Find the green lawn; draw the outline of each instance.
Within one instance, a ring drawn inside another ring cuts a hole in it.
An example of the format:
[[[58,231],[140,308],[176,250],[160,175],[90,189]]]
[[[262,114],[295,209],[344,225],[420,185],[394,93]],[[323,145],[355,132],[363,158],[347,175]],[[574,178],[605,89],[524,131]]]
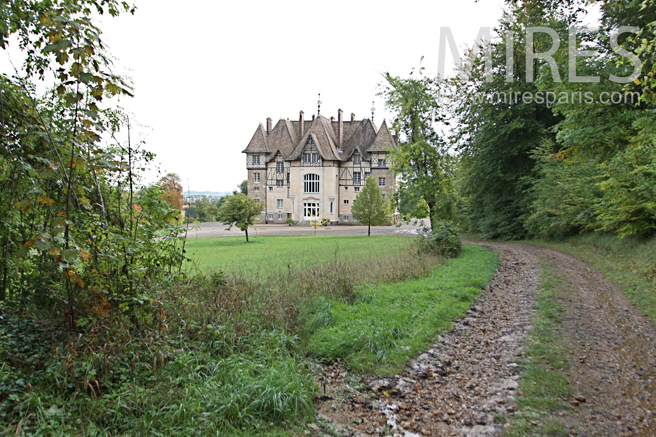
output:
[[[459,257],[434,270],[430,276],[401,282],[375,285],[359,288],[351,305],[326,299],[316,301],[305,316],[305,330],[308,335],[307,348],[310,353],[319,358],[329,360],[341,358],[354,370],[391,374],[399,371],[411,357],[428,348],[435,340],[437,333],[450,329],[452,320],[459,318],[468,309],[480,292],[490,281],[498,264],[498,258],[494,253],[482,247],[467,244]]]
[[[386,253],[408,250],[415,239],[406,237],[326,236],[262,236],[250,238],[251,242],[246,244],[243,237],[224,237],[189,239],[186,243],[187,256],[193,260],[193,265],[205,273],[218,270],[232,272],[242,269],[274,272],[290,268],[297,269],[336,260],[334,259],[361,261]]]

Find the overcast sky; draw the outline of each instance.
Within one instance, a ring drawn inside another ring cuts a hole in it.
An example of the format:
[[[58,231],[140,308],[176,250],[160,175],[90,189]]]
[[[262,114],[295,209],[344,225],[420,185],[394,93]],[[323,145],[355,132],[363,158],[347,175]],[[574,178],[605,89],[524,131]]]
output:
[[[321,92],[321,115],[336,117],[339,107],[347,117],[354,112],[357,119],[371,116],[371,107],[374,100],[376,126],[388,117],[382,99],[375,95],[383,73],[388,71],[396,75],[407,75],[423,56],[427,74],[436,76],[440,27],[450,27],[459,48],[472,45],[481,27],[495,27],[502,13],[501,0],[375,1],[202,1],[136,0],[137,11],[134,16],[105,17],[101,24],[105,41],[116,60],[116,71],[131,76],[135,89],[135,98],[121,100],[120,105],[128,109],[144,127],[138,130],[138,136],[146,137],[146,148],[156,153],[162,172],[174,172],[181,176],[186,190],[231,191],[246,177],[244,150],[258,125],[270,117],[276,122],[280,118],[298,119],[299,110],[303,110],[308,120],[317,110],[317,94]],[[148,177],[152,182],[158,178],[153,166]],[[446,54],[447,66],[453,65],[451,52]],[[1,71],[8,72],[5,63]]]

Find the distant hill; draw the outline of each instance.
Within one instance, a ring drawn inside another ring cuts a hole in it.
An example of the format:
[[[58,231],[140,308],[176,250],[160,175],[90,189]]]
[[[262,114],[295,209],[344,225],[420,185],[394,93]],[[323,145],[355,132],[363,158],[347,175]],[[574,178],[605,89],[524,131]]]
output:
[[[227,195],[232,194],[232,191],[225,192],[203,191],[193,191],[193,190],[188,192],[186,191],[185,190],[183,194],[186,196],[208,196],[219,197]]]

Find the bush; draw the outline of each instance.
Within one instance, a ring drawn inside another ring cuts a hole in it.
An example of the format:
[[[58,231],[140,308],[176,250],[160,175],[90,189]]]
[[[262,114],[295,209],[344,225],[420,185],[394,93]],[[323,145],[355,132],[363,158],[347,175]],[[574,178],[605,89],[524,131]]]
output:
[[[417,239],[418,249],[419,253],[439,254],[448,258],[455,258],[460,254],[462,247],[462,243],[454,226],[449,223],[444,222],[437,224],[435,230],[426,230],[420,231]]]

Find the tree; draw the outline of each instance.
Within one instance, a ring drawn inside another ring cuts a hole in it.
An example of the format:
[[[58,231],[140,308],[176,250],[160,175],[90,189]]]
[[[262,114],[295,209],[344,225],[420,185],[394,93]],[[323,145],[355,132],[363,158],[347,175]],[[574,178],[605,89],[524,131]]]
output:
[[[209,201],[206,197],[202,197],[198,202],[196,209],[197,217],[200,222],[216,222],[219,211],[219,208]]]
[[[172,172],[161,178],[158,183],[158,184],[163,191],[162,193],[162,197],[173,209],[182,210],[183,198],[183,189],[179,175]]]
[[[238,186],[239,192],[241,192],[243,194],[248,194],[248,180],[243,180]]]
[[[241,193],[239,193],[229,196],[218,212],[218,216],[219,220],[228,226],[229,231],[233,225],[237,227],[242,231],[245,232],[247,244],[249,242],[248,233],[248,228],[254,225],[257,217],[262,210],[262,206],[254,201],[251,197]]]
[[[351,211],[354,219],[363,224],[368,226],[368,237],[370,233],[371,226],[379,226],[384,224],[388,221],[387,210],[387,202],[383,199],[382,194],[377,182],[374,177],[370,176],[366,180],[365,186],[357,196],[353,203]]]
[[[400,138],[399,149],[391,151],[393,170],[401,176],[396,199],[409,198],[424,199],[430,212],[431,228],[436,229],[438,219],[450,219],[443,206],[454,203],[446,201],[452,197],[452,173],[453,159],[448,153],[448,147],[435,129],[436,123],[442,120],[439,113],[439,102],[440,85],[438,80],[423,76],[420,69],[418,77],[400,78],[385,72],[386,83],[382,84],[382,91],[378,94],[385,97],[387,107],[396,114],[391,127]],[[410,77],[416,72],[412,71]]]

